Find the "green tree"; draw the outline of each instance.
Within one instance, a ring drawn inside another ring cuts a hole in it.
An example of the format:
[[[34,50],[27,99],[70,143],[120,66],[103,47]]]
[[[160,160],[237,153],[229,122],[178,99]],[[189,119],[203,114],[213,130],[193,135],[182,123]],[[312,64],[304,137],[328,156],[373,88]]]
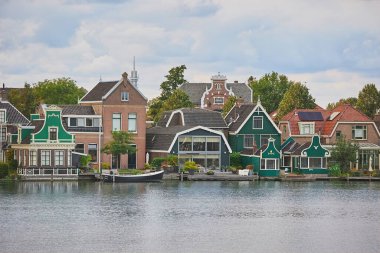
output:
[[[288,113],[297,108],[298,109],[311,109],[315,108],[315,100],[311,95],[308,88],[304,85],[298,82],[291,85],[284,95],[284,97],[280,103],[278,110],[277,119],[279,120]]]
[[[230,96],[227,100],[223,107],[222,115],[225,116],[228,114],[228,113],[233,107],[236,103],[237,99],[237,97],[235,96]]]
[[[366,84],[363,89],[359,92],[357,104],[357,108],[369,117],[373,118],[376,112],[376,110],[380,108],[380,91],[376,88],[375,84]]]
[[[350,168],[350,162],[355,162],[356,160],[356,154],[358,150],[358,145],[349,141],[344,137],[342,137],[337,139],[337,143],[336,144],[333,148],[331,154],[331,160],[335,162],[339,165],[342,172],[345,173],[349,172]]]
[[[184,78],[184,71],[187,69],[185,65],[181,65],[173,68],[169,70],[169,74],[165,76],[166,80],[160,84],[161,93],[160,97],[163,101],[169,98],[174,90],[175,90],[181,85],[186,82],[187,82]]]
[[[184,78],[184,70],[186,70],[186,65],[180,65],[182,66],[175,67],[169,70],[169,74],[165,76],[166,80],[160,84],[161,93],[159,97],[154,98],[148,102],[148,110],[147,114],[154,122],[158,121],[162,113],[167,110],[171,110],[184,107],[191,107],[193,106],[187,94],[184,92],[177,89],[180,85],[186,82]]]
[[[34,88],[34,93],[38,101],[48,104],[54,104],[58,105],[63,104],[76,104],[81,97],[87,92],[83,87],[78,87],[75,81],[69,78],[57,78],[59,79],[45,80],[34,85],[33,90]]]
[[[25,88],[17,89],[11,89],[8,95],[9,102],[13,104],[22,114],[28,118],[30,118],[30,114],[34,113],[36,108],[38,104],[38,101],[30,84],[26,83],[25,82],[24,87]]]
[[[330,110],[335,108],[336,107],[340,105],[349,104],[354,107],[356,107],[357,101],[358,99],[355,97],[351,97],[347,98],[343,98],[338,101],[338,102],[335,103],[331,102],[333,103],[328,103],[327,107],[326,109]]]
[[[129,132],[123,131],[113,131],[112,134],[113,140],[108,143],[102,148],[102,152],[106,153],[107,154],[117,155],[130,153],[134,153],[136,152],[136,148],[130,144],[133,144],[133,136]],[[116,167],[119,167],[118,163]]]
[[[184,91],[177,89],[172,92],[172,93],[163,103],[162,110],[161,112],[165,111],[172,110],[180,108],[189,107],[193,107],[193,105],[189,97]]]
[[[252,77],[248,79],[249,86],[253,89],[253,101],[257,101],[259,96],[260,96],[261,103],[264,107],[268,113],[275,111],[278,107],[286,92],[294,82],[288,80],[287,76],[283,75],[280,75],[276,72],[266,74],[258,80]]]

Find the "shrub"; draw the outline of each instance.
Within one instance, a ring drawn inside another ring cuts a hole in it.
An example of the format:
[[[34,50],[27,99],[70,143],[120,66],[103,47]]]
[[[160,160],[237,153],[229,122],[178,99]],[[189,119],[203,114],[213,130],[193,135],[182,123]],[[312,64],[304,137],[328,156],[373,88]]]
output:
[[[341,172],[340,167],[338,164],[336,164],[332,166],[328,169],[328,175],[332,177],[339,177],[341,176]]]
[[[205,173],[208,175],[214,175],[215,174],[214,171],[210,170]]]
[[[0,162],[0,178],[4,178],[8,175],[8,171],[9,167],[7,163]]]
[[[102,165],[101,163],[102,169],[106,169],[106,170],[110,169],[110,164],[106,162],[103,162]]]
[[[231,166],[236,167],[241,166],[241,156],[239,152],[233,152],[230,156],[230,164]]]
[[[350,173],[352,177],[358,177],[362,176],[362,172],[358,171],[354,171]]]
[[[234,174],[237,174],[238,170],[236,167],[232,166],[231,167],[230,166],[228,170]]]
[[[168,155],[166,159],[166,160],[168,164],[168,165],[173,166],[177,166],[178,164],[178,159],[177,155]]]
[[[144,166],[144,167],[145,170],[149,170],[153,167],[148,163],[147,162]]]
[[[185,171],[194,170],[198,170],[196,163],[193,161],[186,161],[184,165],[184,169]]]
[[[166,161],[166,159],[161,157],[157,157],[153,159],[151,163],[152,167],[156,168],[160,168],[162,163]]]

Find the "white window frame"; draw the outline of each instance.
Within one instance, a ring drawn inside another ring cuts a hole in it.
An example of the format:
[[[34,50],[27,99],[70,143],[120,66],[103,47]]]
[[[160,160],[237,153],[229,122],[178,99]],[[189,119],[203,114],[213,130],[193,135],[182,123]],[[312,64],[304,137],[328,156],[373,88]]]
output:
[[[223,105],[224,105],[224,97],[214,97],[214,104]],[[217,102],[217,99],[221,99],[221,102]]]
[[[96,160],[94,161],[91,160],[91,162],[95,163],[97,162],[99,158],[98,157],[98,147],[97,143],[89,143],[87,147],[88,147],[87,150],[88,155],[90,151],[91,150],[95,150]],[[95,145],[96,147],[96,149],[91,148],[90,150],[90,145]]]
[[[113,113],[112,116],[112,131],[120,131],[122,130],[122,114],[120,113]],[[114,119],[119,119],[120,121],[119,125],[119,129],[117,129],[115,130],[114,123]],[[115,115],[119,115],[121,117],[119,118],[115,118]]]
[[[37,166],[37,151],[35,150],[29,150],[29,166]]]
[[[129,92],[125,91],[122,91],[121,94],[121,101],[129,101]]]
[[[59,141],[58,134],[58,127],[50,127],[48,128],[49,132],[48,130],[49,134],[48,139],[51,141],[57,142]],[[51,137],[51,133],[52,131],[50,130],[54,129],[56,130],[55,134],[56,132],[56,139],[54,140],[49,137]]]
[[[68,167],[72,166],[71,155],[72,157],[72,152],[73,151],[69,150],[67,152],[67,165]]]
[[[0,129],[1,133],[0,137],[0,141],[5,142],[7,142],[7,127],[1,127]],[[5,138],[4,139],[2,138],[3,136],[1,135],[4,135]]]
[[[49,150],[41,150],[40,156],[41,160],[41,166],[50,166],[51,164],[51,151]],[[44,160],[43,158],[43,154],[46,153],[48,154],[47,158],[49,158]],[[47,161],[48,161],[48,163],[44,163]]]
[[[253,116],[252,119],[252,129],[263,129],[263,116]],[[255,119],[257,118],[261,118],[261,127],[255,127]]]
[[[313,135],[315,132],[315,122],[299,122],[299,129],[300,135]],[[309,126],[310,132],[308,133],[306,133],[304,129],[306,128],[304,127],[308,125]]]
[[[264,169],[262,168],[260,169],[265,170],[278,170],[279,168],[279,164],[278,159],[267,159],[263,158],[264,159],[264,163],[265,163]],[[269,169],[267,165],[268,161],[274,161],[275,163],[275,167],[274,169],[272,168]]]
[[[136,133],[137,131],[137,113],[129,113],[128,116],[128,132],[132,132]],[[130,123],[132,119],[133,121],[134,119],[135,125],[134,124],[135,128],[134,129],[130,129],[131,125]],[[132,115],[136,116],[133,118],[131,118]]]
[[[57,166],[64,166],[64,150],[54,150],[54,165]]]
[[[245,136],[244,134],[243,147],[246,148],[251,148],[251,149],[253,148],[254,140],[254,135],[250,134],[246,134]],[[246,141],[247,140],[250,138],[252,138],[252,145],[245,145],[247,144]]]
[[[352,136],[352,139],[355,140],[367,140],[368,130],[367,125],[356,125],[352,126],[352,128],[353,132],[354,130],[355,136]],[[361,132],[362,132],[363,137],[361,138],[357,138],[356,133],[360,131]],[[357,127],[362,127],[361,129],[357,129]]]
[[[0,123],[6,123],[7,119],[6,121],[7,117],[6,119],[7,114],[6,116],[7,112],[6,114],[6,109],[0,109]],[[1,116],[4,115],[4,118]]]
[[[220,83],[216,83],[215,86],[216,86],[216,90],[222,90],[222,84]]]

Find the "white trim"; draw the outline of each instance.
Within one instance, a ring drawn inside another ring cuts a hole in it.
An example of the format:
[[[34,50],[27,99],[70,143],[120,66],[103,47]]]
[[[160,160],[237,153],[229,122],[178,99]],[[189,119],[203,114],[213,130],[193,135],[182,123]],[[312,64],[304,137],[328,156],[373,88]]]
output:
[[[165,153],[169,153],[169,151],[167,150],[151,150],[147,149],[147,151],[152,152],[158,152]]]
[[[328,135],[328,137],[332,137],[334,132],[335,132],[337,127],[338,127],[338,124],[356,124],[354,125],[364,124],[373,125],[373,126],[379,137],[380,137],[380,132],[375,123],[373,122],[340,122],[338,121],[332,131],[330,135]],[[368,127],[367,130],[368,132]],[[367,134],[368,136],[368,133]]]
[[[3,103],[7,103],[15,109],[20,115],[26,119],[29,124],[30,120],[23,115],[15,106],[8,101],[0,101]]]
[[[278,153],[280,154],[280,158],[278,159],[281,159],[282,155],[282,151],[279,151],[276,147],[274,141],[275,143],[275,139],[271,137],[268,139],[268,143],[267,146],[265,150],[261,151],[260,156],[261,159],[262,157],[262,153],[264,153],[269,147],[269,145],[272,141],[273,145],[273,146]],[[271,158],[262,158],[265,159],[273,159]],[[260,142],[261,140],[261,134],[260,136]],[[276,157],[275,159],[277,159]]]
[[[225,104],[224,97],[213,97],[214,99],[214,103],[212,104],[219,105],[224,105]],[[216,99],[221,99],[224,101],[222,103],[218,103],[217,104]]]
[[[63,114],[62,117],[73,118],[101,118],[101,115],[83,115]]]
[[[242,156],[251,157],[255,157],[260,158],[260,156],[252,154],[253,155],[243,154],[239,154]]]
[[[113,93],[120,84],[123,83],[124,78],[122,77],[103,97],[102,95],[102,101],[106,99],[107,99],[108,96]],[[145,100],[148,100],[134,85],[130,84],[130,86],[136,90]],[[125,85],[127,85],[126,83]]]
[[[101,99],[100,101],[80,101],[80,103],[102,103]]]
[[[300,121],[299,120],[298,125],[299,131],[301,136],[307,136],[309,135],[314,136],[315,134],[315,122],[313,121],[308,122]],[[307,125],[312,126],[312,130],[310,127],[310,133],[306,134],[302,134],[303,130],[302,126]]]
[[[263,129],[264,123],[263,116],[252,116],[252,129],[256,129],[254,130],[258,129],[261,130],[259,129]],[[255,118],[261,118],[261,127],[257,128],[255,128],[254,124],[255,126],[255,120],[254,122]]]
[[[261,104],[257,104],[251,112],[246,118],[245,120],[235,132],[234,132],[235,134],[240,132],[240,131],[247,122],[252,116],[252,115],[256,110],[259,106],[262,110],[262,111],[264,114],[269,120],[274,127],[276,129],[279,134],[281,134],[281,132],[277,126],[273,121],[266,111],[262,106]],[[234,108],[236,106],[235,104]]]
[[[226,139],[223,133],[219,132],[220,131],[213,130],[209,128],[201,126],[197,126],[177,133],[176,134],[169,148],[168,147],[168,151],[172,150],[173,146],[175,145],[176,141],[180,135],[196,130],[201,129],[205,131],[207,131],[218,135],[221,136],[230,154],[232,151],[227,140]],[[220,151],[221,153],[221,150]]]
[[[4,122],[1,122],[0,120],[0,124],[7,124],[7,110],[4,108],[2,108],[1,107],[0,112],[4,112]]]
[[[166,125],[167,128],[169,126],[173,116],[174,116],[174,114],[179,112],[181,114],[183,126],[185,126],[184,115],[181,109],[177,109],[179,110],[172,111],[172,112],[170,116]]]
[[[204,99],[205,101],[205,96],[209,94],[213,87],[212,82],[211,85],[210,89],[207,88],[207,82],[206,84],[206,89],[203,93],[201,99],[201,108],[205,108],[205,106]]]
[[[98,153],[100,147],[99,147],[98,143],[88,143],[87,146],[87,153],[89,156],[89,150],[90,152],[89,145],[96,145],[96,157],[97,155],[96,160],[97,161],[92,161],[92,163],[98,163],[99,159],[98,155],[99,151]]]
[[[121,91],[120,95],[121,97],[121,101],[124,102],[128,102],[129,100],[129,92],[127,91]],[[123,99],[123,94],[127,94],[127,99]]]

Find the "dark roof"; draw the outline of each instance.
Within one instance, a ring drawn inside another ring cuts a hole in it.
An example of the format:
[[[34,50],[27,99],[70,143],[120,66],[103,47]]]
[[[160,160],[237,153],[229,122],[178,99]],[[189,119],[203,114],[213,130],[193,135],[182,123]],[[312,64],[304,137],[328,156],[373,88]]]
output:
[[[182,90],[189,96],[191,102],[197,106],[201,106],[201,99],[204,93],[207,90],[211,88],[211,83],[185,83],[178,88]],[[246,102],[251,102],[252,96],[252,92],[250,88],[244,83],[237,83],[233,82],[235,83],[228,83],[226,84],[227,88],[233,92],[235,96],[239,98],[240,97]]]
[[[89,101],[101,101],[103,96],[107,94],[118,82],[119,81],[110,81],[108,82],[100,82],[90,91],[81,99],[82,102]]]
[[[57,105],[62,108],[62,115],[95,115],[95,111],[94,111],[92,106],[80,105]]]
[[[176,135],[179,132],[192,128],[194,126],[177,126],[167,127],[169,128],[157,126],[156,127],[148,128],[146,134],[146,149],[149,150],[168,150]]]
[[[10,103],[6,101],[0,101],[0,109],[6,109],[6,115],[7,119],[6,120],[8,124],[20,124],[25,125],[29,123],[29,120],[19,111]]]
[[[298,117],[299,115],[300,120],[305,121],[323,121],[324,119],[322,113],[317,111],[313,112],[307,111],[308,112],[303,111],[299,111],[301,112],[298,112]]]
[[[242,104],[239,106],[234,106],[231,110],[226,116],[225,119],[229,127],[229,131],[233,132],[237,131],[251,113],[256,106],[256,104],[248,103],[246,104]]]
[[[282,152],[284,154],[299,155],[297,156],[301,155],[302,150],[303,150],[309,147],[311,143],[311,142],[302,143],[302,144],[299,143],[292,140],[287,145],[283,147]]]
[[[202,126],[215,129],[216,128],[220,129],[221,128],[226,128],[227,126],[220,112],[213,111],[205,109],[195,108],[183,108],[179,109],[165,112],[157,124],[158,126],[165,127],[173,113],[173,116],[168,126],[183,126],[181,125],[190,126]],[[184,122],[182,122],[182,117],[180,112],[182,112]]]
[[[33,126],[35,127],[32,132],[32,133],[36,133],[40,131],[42,128],[44,124],[45,120],[41,119],[43,120],[34,120],[29,123],[28,126]],[[29,134],[26,138],[21,141],[22,144],[30,144],[30,136]]]

